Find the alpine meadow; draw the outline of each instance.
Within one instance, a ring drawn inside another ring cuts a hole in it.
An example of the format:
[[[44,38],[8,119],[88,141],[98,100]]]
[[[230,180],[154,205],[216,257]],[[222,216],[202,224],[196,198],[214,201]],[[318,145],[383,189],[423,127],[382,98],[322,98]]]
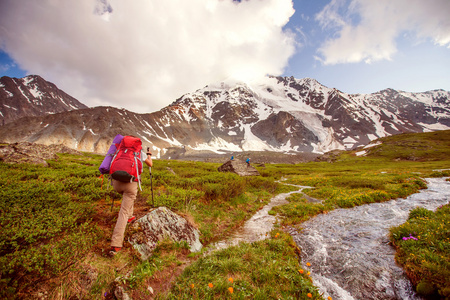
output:
[[[379,139],[372,147],[350,151],[340,151],[312,162],[293,164],[253,164],[262,176],[241,177],[237,174],[217,172],[220,163],[173,160],[155,160],[151,178],[145,169],[142,178],[142,189],[135,203],[135,214],[138,219],[156,207],[165,206],[190,221],[199,230],[202,252],[191,253],[187,244],[166,239],[161,240],[150,258],[142,260],[128,241],[133,232],[126,230],[124,249],[112,259],[105,254],[122,198],[97,171],[104,156],[85,152],[80,154],[58,154],[57,159],[47,160],[48,166],[33,164],[9,164],[1,161],[0,224],[2,228],[0,266],[0,292],[3,299],[114,299],[118,289],[133,299],[333,299],[330,295],[322,293],[314,286],[309,262],[301,260],[301,251],[286,229],[302,230],[302,223],[320,214],[326,214],[338,208],[347,208],[406,197],[428,187],[424,178],[450,176],[450,130],[424,133],[402,134]],[[450,298],[450,290],[449,203],[434,212],[422,209],[414,209],[406,223],[391,229],[391,244],[397,250],[396,261],[403,267],[418,293],[430,297]],[[276,195],[297,190],[292,184],[312,187],[289,196],[286,204],[274,207],[268,214],[277,216],[273,230],[262,240],[251,243],[243,242],[225,249],[211,250],[213,244],[230,236]]]

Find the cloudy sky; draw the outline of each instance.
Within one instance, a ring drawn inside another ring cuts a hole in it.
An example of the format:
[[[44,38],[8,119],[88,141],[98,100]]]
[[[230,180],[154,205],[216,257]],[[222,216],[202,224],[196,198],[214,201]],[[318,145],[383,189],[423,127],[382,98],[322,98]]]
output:
[[[110,105],[144,113],[156,111],[169,104],[185,93],[192,92],[209,84],[229,79],[253,80],[267,74],[276,75],[313,78],[325,85],[349,93],[371,93],[387,88],[416,92],[437,89],[450,90],[450,0],[240,0],[132,0],[87,0],[73,1],[51,0],[0,0],[0,76],[21,77],[30,74],[38,74],[88,106]]]

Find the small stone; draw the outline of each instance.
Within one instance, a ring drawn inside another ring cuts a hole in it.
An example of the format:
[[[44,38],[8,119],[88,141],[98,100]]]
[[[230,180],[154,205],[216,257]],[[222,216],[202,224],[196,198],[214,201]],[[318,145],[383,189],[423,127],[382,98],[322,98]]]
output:
[[[152,287],[151,286],[147,286],[149,287],[147,288],[149,292],[153,295],[154,293],[154,291]]]

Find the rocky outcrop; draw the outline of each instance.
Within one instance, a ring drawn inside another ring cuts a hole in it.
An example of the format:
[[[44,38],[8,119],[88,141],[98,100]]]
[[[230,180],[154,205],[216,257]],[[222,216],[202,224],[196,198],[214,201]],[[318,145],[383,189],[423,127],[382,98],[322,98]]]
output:
[[[158,242],[167,237],[176,242],[186,241],[189,244],[191,252],[197,252],[201,250],[202,246],[199,239],[199,231],[185,219],[165,207],[159,207],[136,221],[132,226],[132,230],[137,231],[131,236],[130,241],[133,246],[140,254],[143,261],[150,257]]]
[[[241,176],[258,176],[260,175],[258,171],[250,164],[248,164],[238,159],[234,159],[228,161],[222,165],[218,168],[218,171],[223,172],[230,172],[235,173]]]
[[[48,146],[26,142],[19,142],[21,143],[5,144],[0,144],[0,161],[7,163],[21,163],[40,164],[46,166],[48,165],[47,160],[56,159],[59,157],[55,154],[59,153],[82,154],[79,152],[64,146],[60,145],[52,145]]]
[[[325,161],[331,163],[335,162],[340,156],[340,155],[344,153],[346,151],[340,150],[333,150],[315,158],[316,163],[317,162],[320,162]]]

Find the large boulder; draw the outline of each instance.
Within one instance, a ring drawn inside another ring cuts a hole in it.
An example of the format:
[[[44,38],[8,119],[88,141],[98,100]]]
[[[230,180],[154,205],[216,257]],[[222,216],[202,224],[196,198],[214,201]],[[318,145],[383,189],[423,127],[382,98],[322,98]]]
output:
[[[132,230],[137,231],[130,237],[130,242],[137,251],[141,254],[141,259],[145,260],[152,255],[153,250],[156,248],[157,242],[162,240],[167,237],[176,242],[186,241],[189,244],[191,252],[197,252],[201,250],[202,246],[199,239],[199,231],[185,219],[165,207],[159,207],[136,221],[132,226]]]
[[[258,171],[252,166],[249,164],[238,159],[232,159],[234,160],[229,160],[218,168],[218,171],[223,172],[230,172],[235,173],[241,176],[258,176],[260,175]]]

